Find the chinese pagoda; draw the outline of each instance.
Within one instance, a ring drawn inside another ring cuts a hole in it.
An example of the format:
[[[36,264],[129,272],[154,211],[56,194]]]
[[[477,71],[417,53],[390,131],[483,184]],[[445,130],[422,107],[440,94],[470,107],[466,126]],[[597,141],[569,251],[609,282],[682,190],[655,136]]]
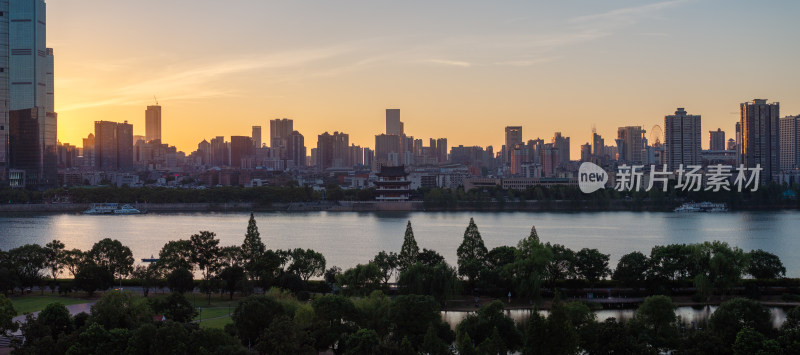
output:
[[[381,165],[379,173],[377,175],[378,179],[375,183],[376,187],[376,200],[381,201],[408,201],[410,194],[410,186],[411,182],[407,179],[409,174],[405,171],[405,165],[395,166],[387,166]]]

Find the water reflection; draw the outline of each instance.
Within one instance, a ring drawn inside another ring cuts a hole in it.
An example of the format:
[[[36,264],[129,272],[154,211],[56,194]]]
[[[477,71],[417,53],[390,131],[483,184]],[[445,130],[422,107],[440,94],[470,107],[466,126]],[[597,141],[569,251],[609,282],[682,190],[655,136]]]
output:
[[[676,308],[675,312],[682,322],[690,326],[705,323],[718,307],[716,306],[694,307],[685,306]],[[618,320],[630,320],[634,315],[636,309],[602,309],[594,312],[598,322],[602,322],[610,318],[614,318]],[[475,312],[453,311],[442,312],[442,318],[446,322],[454,329],[468,315]],[[774,327],[778,328],[786,321],[786,310],[779,307],[768,307],[771,314],[771,320]],[[527,321],[531,315],[531,310],[525,309],[518,309],[514,310],[506,310],[505,313],[518,324]],[[545,317],[550,313],[544,309],[537,312]]]

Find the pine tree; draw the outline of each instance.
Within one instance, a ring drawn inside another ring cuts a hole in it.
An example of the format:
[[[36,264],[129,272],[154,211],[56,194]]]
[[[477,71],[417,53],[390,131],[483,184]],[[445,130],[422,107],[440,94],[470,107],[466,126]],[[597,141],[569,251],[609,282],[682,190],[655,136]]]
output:
[[[467,277],[471,285],[474,284],[484,266],[484,262],[488,251],[485,246],[477,226],[471,217],[468,227],[465,231],[463,240],[457,251],[458,261],[458,271],[459,275]]]
[[[458,351],[460,355],[476,355],[478,354],[476,350],[468,333],[464,332],[463,335],[459,333],[459,338],[457,342],[458,344]]]
[[[241,248],[246,270],[252,272],[257,261],[265,252],[265,246],[260,237],[260,235],[253,213],[251,213],[243,244]]]
[[[537,232],[534,225],[533,227],[532,225],[531,231],[529,237],[530,240],[535,242],[540,243],[540,239]]]
[[[412,227],[410,221],[408,221],[403,243],[398,259],[399,268],[402,270],[406,269],[417,262],[417,258],[419,254],[419,248],[415,240]]]
[[[489,337],[480,344],[478,348],[478,352],[484,354],[507,354],[508,350],[503,342],[502,338],[499,334],[497,327],[494,327],[491,336]]]

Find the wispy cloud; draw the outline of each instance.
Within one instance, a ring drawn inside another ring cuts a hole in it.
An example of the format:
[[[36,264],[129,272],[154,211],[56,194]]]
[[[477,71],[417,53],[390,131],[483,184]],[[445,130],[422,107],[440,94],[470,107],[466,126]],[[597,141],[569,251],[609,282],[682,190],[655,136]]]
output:
[[[335,46],[327,48],[278,53],[267,55],[228,59],[211,63],[200,63],[177,70],[173,68],[167,68],[148,74],[146,79],[131,82],[106,92],[100,92],[92,93],[92,100],[59,107],[59,111],[63,112],[94,107],[114,105],[139,105],[145,102],[150,102],[153,93],[158,93],[162,99],[186,100],[235,95],[234,91],[220,88],[213,84],[219,79],[232,75],[267,69],[284,69],[303,66],[307,64],[347,53],[353,49],[346,46]],[[117,77],[123,77],[125,65],[106,65],[104,68],[121,74]]]
[[[472,64],[468,62],[464,61],[455,60],[437,59],[427,59],[429,60],[425,60],[425,62],[436,64],[446,65],[447,66],[466,67],[470,67]]]
[[[616,9],[608,11],[603,13],[586,15],[575,17],[569,20],[573,23],[581,23],[597,21],[626,22],[637,21],[642,17],[666,8],[672,7],[688,1],[690,0],[670,0],[649,4]]]

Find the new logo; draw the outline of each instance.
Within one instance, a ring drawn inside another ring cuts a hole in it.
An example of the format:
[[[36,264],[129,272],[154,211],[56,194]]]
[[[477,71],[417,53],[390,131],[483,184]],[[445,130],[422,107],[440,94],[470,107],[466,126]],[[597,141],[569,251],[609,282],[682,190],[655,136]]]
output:
[[[578,181],[580,190],[584,193],[591,193],[605,187],[608,180],[608,174],[599,166],[593,163],[587,162],[583,162],[579,168]]]

